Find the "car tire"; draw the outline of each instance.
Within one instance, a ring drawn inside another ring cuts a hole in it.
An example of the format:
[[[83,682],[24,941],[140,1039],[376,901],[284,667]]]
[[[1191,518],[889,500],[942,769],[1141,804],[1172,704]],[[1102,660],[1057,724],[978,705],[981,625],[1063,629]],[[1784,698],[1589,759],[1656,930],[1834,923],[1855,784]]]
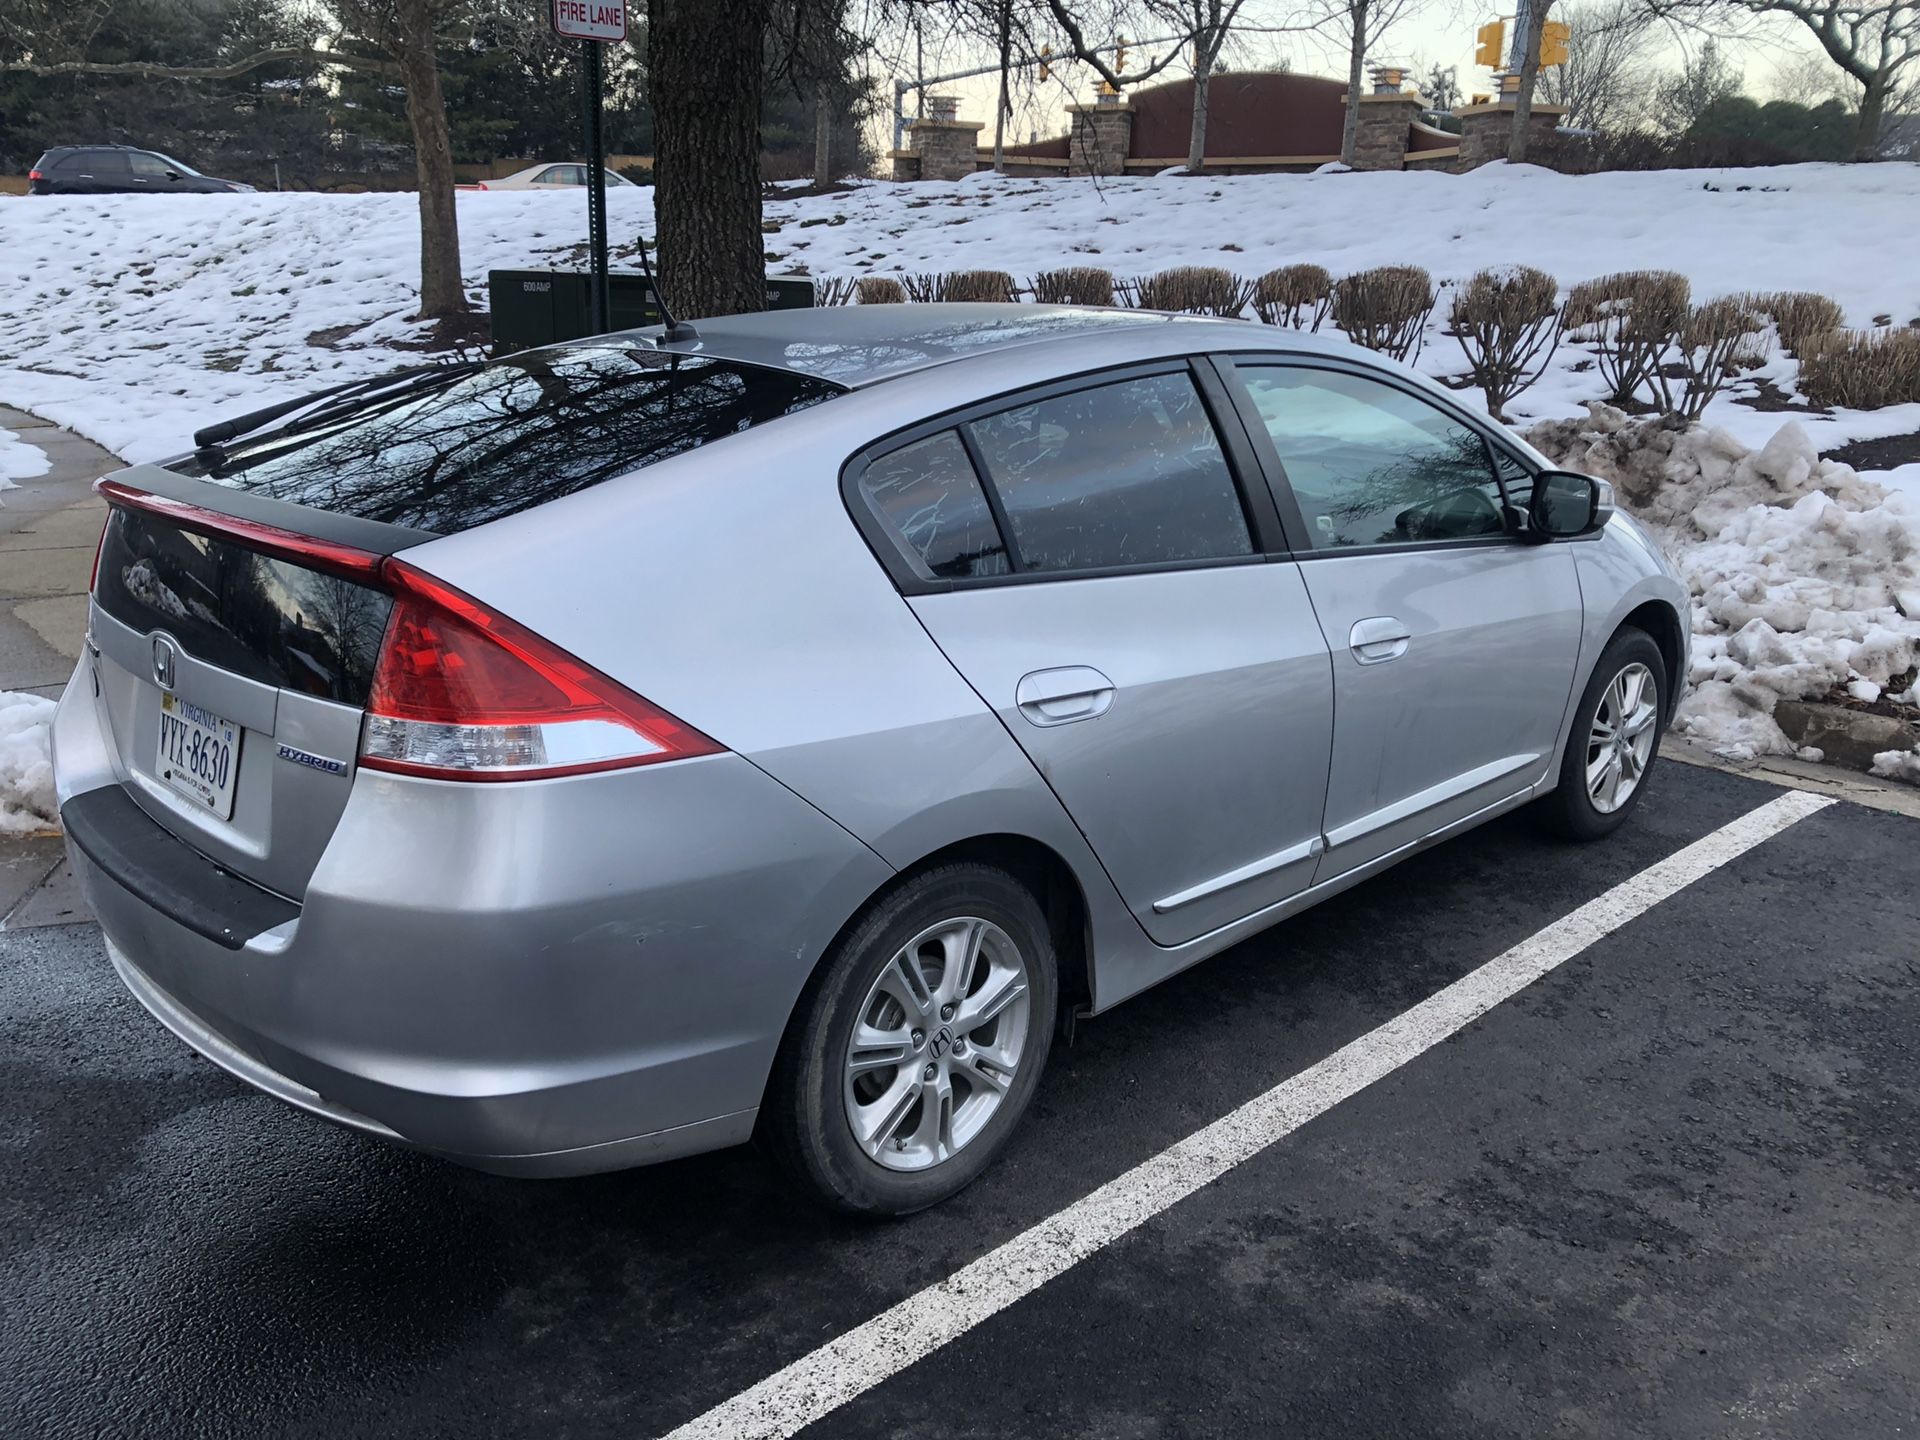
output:
[[[1058,1001],[1057,965],[1046,918],[1032,893],[1012,875],[989,865],[947,864],[911,877],[872,903],[828,953],[803,995],[783,1041],[761,1112],[758,1137],[782,1167],[823,1204],[845,1213],[874,1217],[906,1215],[955,1195],[989,1166],[1006,1144],[1031,1099],[1050,1050]]]
[[[1651,776],[1668,711],[1668,682],[1664,655],[1650,636],[1635,627],[1625,627],[1615,634],[1598,660],[1576,708],[1562,760],[1558,785],[1542,806],[1543,816],[1562,837],[1585,842],[1614,832],[1641,802]],[[1627,707],[1626,734],[1617,722],[1623,705]]]

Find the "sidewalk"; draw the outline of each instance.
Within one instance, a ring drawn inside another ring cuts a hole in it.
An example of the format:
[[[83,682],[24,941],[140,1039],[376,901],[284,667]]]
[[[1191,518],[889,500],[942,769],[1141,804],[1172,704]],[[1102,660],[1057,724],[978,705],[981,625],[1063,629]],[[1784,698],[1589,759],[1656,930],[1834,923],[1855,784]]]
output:
[[[49,456],[52,467],[46,475],[23,480],[0,496],[0,690],[26,691],[57,699],[73,669],[86,630],[88,583],[105,507],[91,492],[91,482],[125,463],[96,445],[26,413],[0,405],[0,427],[14,432]]]
[[[25,691],[58,699],[78,658],[87,622],[87,587],[105,508],[90,490],[93,480],[125,463],[96,445],[24,412],[0,405],[0,426],[45,452],[52,469],[0,494],[0,690]],[[88,918],[66,863],[61,837],[50,834],[0,837],[0,930],[74,923]]]

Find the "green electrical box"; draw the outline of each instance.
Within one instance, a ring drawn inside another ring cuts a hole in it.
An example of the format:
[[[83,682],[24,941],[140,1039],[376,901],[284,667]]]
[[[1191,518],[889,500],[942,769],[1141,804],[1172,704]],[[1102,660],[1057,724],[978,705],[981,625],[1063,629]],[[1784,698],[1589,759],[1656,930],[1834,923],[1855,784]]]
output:
[[[494,270],[489,274],[489,299],[492,342],[497,350],[507,351],[581,338],[596,333],[590,308],[589,272],[556,270]],[[644,274],[618,271],[608,273],[612,329],[617,331],[660,323],[660,316]],[[768,277],[767,282],[767,309],[810,308],[815,298],[811,277]]]

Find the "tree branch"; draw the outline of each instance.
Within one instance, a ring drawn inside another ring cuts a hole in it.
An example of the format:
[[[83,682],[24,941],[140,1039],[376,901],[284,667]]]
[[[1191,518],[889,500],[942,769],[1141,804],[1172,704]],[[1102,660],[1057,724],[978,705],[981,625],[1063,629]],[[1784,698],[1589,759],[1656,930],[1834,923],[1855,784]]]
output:
[[[270,64],[293,60],[305,60],[324,65],[335,65],[397,77],[400,69],[391,61],[336,51],[322,51],[304,47],[278,47],[258,52],[225,65],[178,66],[155,62],[106,62],[74,61],[44,63],[29,61],[0,61],[0,73],[22,73],[42,77],[82,74],[182,80],[212,80],[233,78]]]

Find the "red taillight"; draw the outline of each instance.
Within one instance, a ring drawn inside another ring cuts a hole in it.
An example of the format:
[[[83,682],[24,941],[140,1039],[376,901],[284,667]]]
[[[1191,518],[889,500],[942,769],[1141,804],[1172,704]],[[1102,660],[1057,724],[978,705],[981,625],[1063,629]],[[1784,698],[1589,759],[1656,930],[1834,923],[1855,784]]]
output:
[[[92,594],[96,588],[99,569],[108,527],[112,519],[112,512],[110,508],[96,543],[96,549],[89,580],[88,593]]]
[[[34,182],[43,181],[46,177],[43,173],[37,169],[31,169],[28,176],[29,182]]]
[[[607,677],[460,592],[396,559],[385,563],[381,576],[396,598],[374,676],[361,747],[361,764],[369,768],[445,779],[512,780],[575,774],[718,753],[722,747]]]

